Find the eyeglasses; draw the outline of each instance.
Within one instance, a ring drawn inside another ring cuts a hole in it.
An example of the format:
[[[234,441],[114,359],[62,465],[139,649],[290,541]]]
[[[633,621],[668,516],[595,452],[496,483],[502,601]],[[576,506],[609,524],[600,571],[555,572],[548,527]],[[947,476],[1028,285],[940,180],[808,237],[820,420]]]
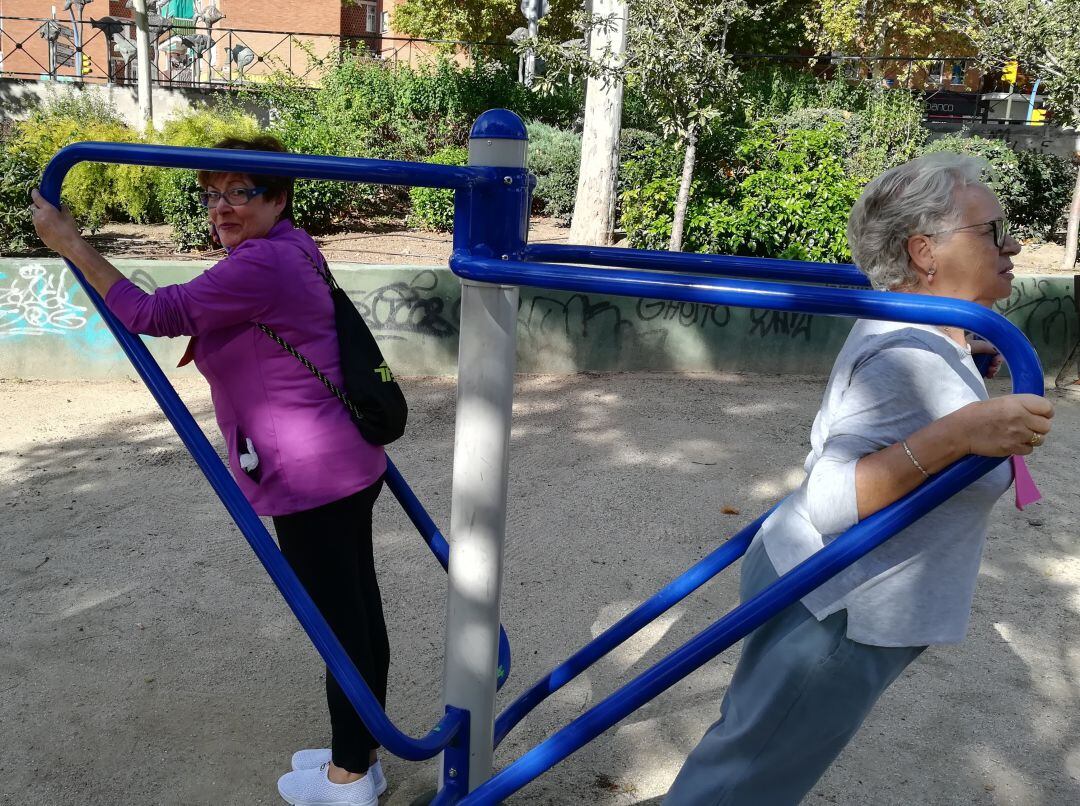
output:
[[[233,207],[245,205],[257,196],[268,192],[268,187],[254,187],[250,188],[238,187],[228,190],[223,193],[215,191],[199,191],[196,195],[201,205],[208,208],[217,206],[220,200],[224,198],[227,204]]]
[[[934,233],[927,233],[932,236],[940,235],[988,225],[992,227],[993,239],[996,247],[999,249],[1003,248],[1006,239],[1010,233],[1010,225],[1008,219],[1002,218],[989,221],[941,231]]]

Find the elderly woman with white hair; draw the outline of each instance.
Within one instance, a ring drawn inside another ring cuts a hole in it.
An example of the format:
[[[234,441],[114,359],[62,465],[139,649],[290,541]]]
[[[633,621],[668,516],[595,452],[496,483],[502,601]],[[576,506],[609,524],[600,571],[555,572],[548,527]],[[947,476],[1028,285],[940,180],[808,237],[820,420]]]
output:
[[[882,693],[928,645],[958,643],[965,635],[991,508],[1013,481],[1010,462],[1003,463],[746,637],[739,662],[721,708],[721,715],[691,754],[664,801],[671,806],[733,804],[757,806],[796,804],[806,795],[853,736]],[[764,523],[741,564],[741,598],[747,600],[861,520],[903,497],[950,464],[970,454],[994,457],[1030,454],[1051,429],[1052,405],[1039,395],[1007,395],[990,400],[964,331],[956,328],[863,320],[856,322],[836,361],[813,427],[804,483]],[[971,301],[988,307],[1011,294],[1013,256],[1020,251],[998,199],[979,179],[985,162],[953,154],[935,154],[893,168],[869,183],[849,215],[848,238],[855,261],[877,289]]]

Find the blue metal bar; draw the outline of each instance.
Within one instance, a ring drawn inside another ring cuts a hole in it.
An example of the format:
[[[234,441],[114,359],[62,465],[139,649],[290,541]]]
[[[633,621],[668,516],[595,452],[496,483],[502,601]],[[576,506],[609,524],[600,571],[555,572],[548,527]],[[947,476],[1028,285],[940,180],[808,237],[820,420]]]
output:
[[[496,747],[514,727],[539,704],[613,649],[635,634],[657,617],[685,598],[741,557],[767,517],[775,510],[774,506],[617,622],[552,670],[521,695],[498,716],[495,725],[495,741]]]
[[[751,632],[786,607],[792,604],[1002,462],[1004,458],[968,457],[945,470],[899,501],[859,523],[748,601],[739,606],[665,658],[501,771],[459,802],[463,804],[493,804],[501,801]]]
[[[529,262],[569,263],[664,271],[679,271],[721,276],[812,283],[829,283],[862,287],[871,287],[867,277],[853,265],[790,260],[686,253],[606,247],[599,247],[553,244],[533,244],[525,248],[522,259]]]
[[[288,176],[300,178],[458,189],[493,186],[500,182],[504,171],[487,167],[451,166],[435,164],[255,151],[96,142],[81,142],[67,146],[57,153],[43,173],[42,186],[60,188],[63,178],[74,165],[86,161],[178,168],[214,170]]]
[[[408,760],[422,760],[438,754],[454,739],[464,722],[462,711],[449,711],[425,737],[415,739],[400,731],[389,719],[293,571],[199,427],[141,340],[131,334],[115,317],[75,265],[65,261],[115,337],[258,557],[370,732],[390,752]],[[99,147],[84,150],[78,145],[65,148],[48,166],[42,180],[41,193],[53,205],[59,204],[62,181],[68,169],[89,153],[95,159],[122,162],[125,149],[152,148],[113,144],[80,144]],[[242,163],[246,170],[267,170],[262,158],[297,155],[267,155],[242,152],[206,150],[216,159],[211,167],[234,170]],[[260,157],[254,162],[228,159],[243,155]],[[202,161],[181,167],[207,167]],[[313,169],[309,175],[316,176],[319,172]]]
[[[418,531],[421,535],[444,570],[448,570],[449,556],[449,546],[445,538],[393,462],[387,456],[387,469],[385,481]],[[500,690],[508,678],[511,667],[511,653],[509,641],[504,627],[500,625],[498,656],[497,686]]]
[[[456,252],[449,261],[454,273],[473,280],[572,291],[646,297],[669,300],[792,311],[806,313],[960,327],[989,339],[1007,360],[1016,391],[1037,394],[1043,393],[1043,373],[1038,359],[1023,333],[1003,316],[974,303],[922,295],[855,289],[829,288],[621,269],[609,267],[599,268],[473,258]],[[669,266],[678,266],[688,256],[670,256]]]

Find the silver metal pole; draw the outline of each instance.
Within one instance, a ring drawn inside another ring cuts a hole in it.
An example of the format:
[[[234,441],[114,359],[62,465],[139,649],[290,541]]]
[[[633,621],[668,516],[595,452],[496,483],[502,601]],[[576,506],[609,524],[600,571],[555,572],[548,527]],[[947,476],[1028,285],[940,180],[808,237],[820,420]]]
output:
[[[140,111],[140,116],[144,125],[144,130],[149,130],[153,128],[151,72],[150,39],[146,5],[146,0],[133,0],[133,13],[136,30],[136,42],[138,89],[138,96]]]
[[[535,80],[535,49],[529,48],[525,56],[524,73],[524,80],[523,82],[526,87],[532,87]],[[538,20],[528,19],[528,30],[529,36],[535,38],[538,34]]]
[[[491,776],[493,761],[493,732],[498,659],[498,643],[508,480],[509,445],[515,364],[518,287],[486,284],[463,280],[458,361],[458,390],[453,475],[444,687],[444,703],[470,711],[470,748],[468,787],[470,791]],[[526,156],[524,140],[471,139],[469,164],[523,168]]]

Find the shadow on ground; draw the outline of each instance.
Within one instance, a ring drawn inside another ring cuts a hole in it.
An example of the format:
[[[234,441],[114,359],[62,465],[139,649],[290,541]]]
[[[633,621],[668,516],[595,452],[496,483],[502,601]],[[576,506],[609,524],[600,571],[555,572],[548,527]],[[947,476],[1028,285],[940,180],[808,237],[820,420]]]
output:
[[[18,383],[0,381],[0,501],[0,725],[0,804],[279,803],[273,784],[294,749],[326,743],[319,664],[314,650],[196,468],[139,383]],[[515,405],[504,617],[514,651],[514,670],[499,700],[503,704],[797,484],[823,382],[808,378],[700,375],[520,377]],[[1053,439],[1033,467],[1048,500],[1023,514],[1002,501],[996,514],[968,642],[931,651],[899,682],[807,802],[859,804],[1066,804],[1080,801],[1080,647],[1078,643],[1080,403],[1062,401]],[[738,653],[732,649],[513,797],[512,803],[653,804],[663,794],[686,754],[714,718]],[[377,507],[376,549],[394,652],[389,711],[402,728],[417,736],[438,720],[445,578],[388,493]],[[729,571],[560,691],[506,739],[497,761],[506,763],[665,655],[735,604],[737,575]],[[439,524],[448,525],[455,388],[446,380],[409,380],[410,433],[391,453]],[[434,766],[390,760],[388,804],[406,803],[433,781]],[[179,385],[208,434],[216,435],[206,393],[197,379]]]

